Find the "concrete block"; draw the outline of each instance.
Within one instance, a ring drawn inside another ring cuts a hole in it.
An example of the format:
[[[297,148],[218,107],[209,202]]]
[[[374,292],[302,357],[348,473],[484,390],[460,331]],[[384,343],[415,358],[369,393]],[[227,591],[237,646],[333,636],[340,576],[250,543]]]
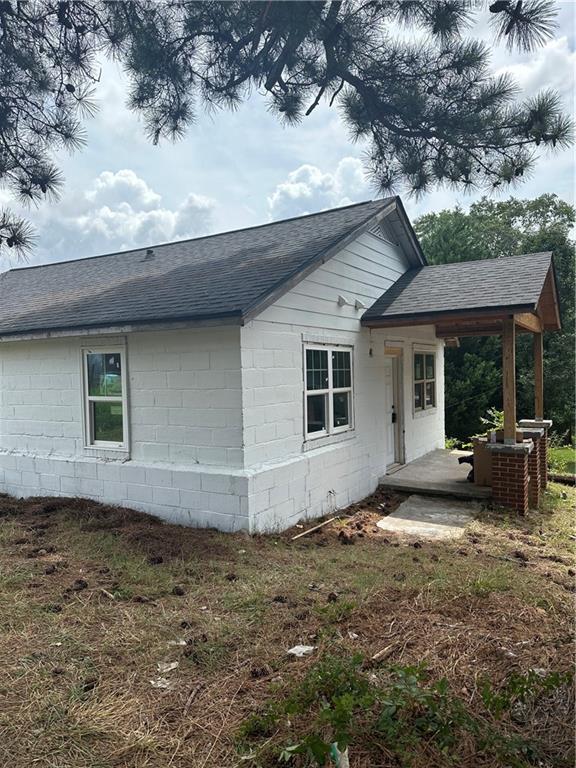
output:
[[[232,494],[232,483],[230,475],[221,475],[209,473],[201,474],[201,490],[217,494]]]
[[[153,490],[151,486],[145,485],[127,483],[126,488],[126,497],[130,504],[133,502],[152,502],[153,498]]]
[[[152,494],[153,502],[161,505],[178,507],[180,504],[180,491],[174,488],[160,487],[152,487]]]
[[[146,483],[151,486],[164,487],[173,487],[173,474],[171,470],[165,469],[146,467]]]
[[[119,469],[119,479],[123,482],[133,484],[144,484],[146,481],[146,470],[143,466],[134,465],[129,462],[120,464]]]

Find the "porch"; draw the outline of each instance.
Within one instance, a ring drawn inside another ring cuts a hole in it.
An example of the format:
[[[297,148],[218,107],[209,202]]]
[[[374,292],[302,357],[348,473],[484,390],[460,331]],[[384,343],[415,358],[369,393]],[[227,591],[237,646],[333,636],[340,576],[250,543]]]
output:
[[[557,289],[552,254],[548,252],[493,259],[426,266],[406,272],[362,317],[362,325],[372,329],[426,325],[434,327],[436,337],[445,340],[446,345],[459,345],[459,337],[496,335],[502,338],[502,373],[503,429],[494,431],[474,444],[474,483],[466,481],[469,465],[460,465],[451,451],[435,451],[381,479],[387,487],[419,493],[451,495],[463,498],[492,498],[495,504],[525,513],[530,506],[537,507],[547,480],[547,434],[552,422],[544,419],[543,373],[544,369],[543,333],[561,328]],[[532,418],[517,421],[516,402],[516,336],[519,332],[532,334],[534,362],[534,409]]]
[[[470,455],[470,452],[438,449],[396,469],[380,478],[380,485],[398,491],[428,495],[447,496],[463,499],[482,500],[492,498],[492,487],[478,485],[467,480],[471,467],[469,463],[458,464],[459,457]]]

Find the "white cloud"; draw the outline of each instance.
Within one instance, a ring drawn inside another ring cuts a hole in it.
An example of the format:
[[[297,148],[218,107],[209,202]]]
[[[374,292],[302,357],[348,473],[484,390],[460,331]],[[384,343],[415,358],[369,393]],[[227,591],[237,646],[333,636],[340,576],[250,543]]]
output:
[[[130,168],[116,171],[104,171],[97,176],[83,195],[77,196],[69,188],[67,197],[49,213],[43,208],[30,216],[38,231],[38,245],[33,255],[34,263],[86,256],[122,250],[201,235],[212,231],[212,216],[217,203],[212,199],[198,194],[190,193],[174,207],[166,207],[161,196]]]
[[[279,183],[268,199],[269,213],[272,219],[281,219],[357,202],[371,197],[370,186],[365,174],[362,162],[358,158],[344,157],[338,163],[333,173],[323,171],[315,165],[305,164],[290,172],[286,180]]]
[[[576,67],[576,51],[571,50],[567,37],[561,37],[550,41],[531,55],[529,59],[511,64],[499,69],[498,73],[507,72],[513,76],[525,95],[531,95],[545,88],[551,88],[562,94],[566,102],[570,104],[573,94],[574,82],[574,74]]]
[[[94,205],[101,203],[109,205],[120,205],[124,203],[134,207],[149,210],[157,207],[161,201],[161,196],[152,190],[144,180],[138,177],[134,171],[129,169],[124,169],[114,173],[110,171],[104,171],[96,178],[91,189],[86,192],[85,196],[87,201]]]

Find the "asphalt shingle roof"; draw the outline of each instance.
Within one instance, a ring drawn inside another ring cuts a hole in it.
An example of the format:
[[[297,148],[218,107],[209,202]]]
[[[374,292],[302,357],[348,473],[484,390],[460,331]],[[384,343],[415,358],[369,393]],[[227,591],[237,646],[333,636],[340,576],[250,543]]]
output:
[[[240,317],[280,286],[397,198],[385,198],[242,230],[153,247],[153,256],[147,257],[147,248],[108,255],[13,270],[0,275],[0,335],[21,334],[48,330],[113,326],[132,324]]]
[[[463,312],[507,308],[534,310],[542,294],[544,283],[552,262],[552,253],[545,252],[492,259],[424,266],[406,271],[362,316],[363,324],[379,320],[417,319],[420,315],[425,316],[450,312]]]

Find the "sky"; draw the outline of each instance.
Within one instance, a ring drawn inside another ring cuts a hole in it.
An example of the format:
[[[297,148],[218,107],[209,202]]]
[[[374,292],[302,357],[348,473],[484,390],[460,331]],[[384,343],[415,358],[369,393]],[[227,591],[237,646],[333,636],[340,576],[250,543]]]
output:
[[[209,115],[201,114],[182,141],[154,146],[146,139],[140,119],[126,108],[126,77],[115,63],[103,62],[101,82],[97,95],[101,107],[96,117],[86,123],[88,145],[76,154],[58,156],[66,180],[63,195],[58,203],[46,203],[24,213],[37,229],[37,244],[27,263],[34,264],[78,258],[246,227],[373,198],[378,196],[366,177],[362,145],[352,143],[336,109],[322,105],[295,127],[284,127],[267,110],[265,100],[257,93],[235,112],[222,111]],[[512,71],[525,97],[550,86],[561,94],[566,109],[574,114],[574,73],[576,69],[575,15],[576,1],[561,1],[556,37],[532,54],[509,52],[504,46],[492,47],[492,68],[495,73]],[[575,156],[572,148],[553,154],[544,154],[531,177],[520,186],[500,194],[499,200],[511,195],[531,199],[547,191],[574,203]],[[402,194],[410,218],[459,205],[466,208],[482,194],[469,194],[439,187],[417,200]],[[492,42],[484,11],[473,31],[478,36]],[[20,212],[4,191],[0,190],[0,202]],[[0,269],[15,265],[4,261]]]

